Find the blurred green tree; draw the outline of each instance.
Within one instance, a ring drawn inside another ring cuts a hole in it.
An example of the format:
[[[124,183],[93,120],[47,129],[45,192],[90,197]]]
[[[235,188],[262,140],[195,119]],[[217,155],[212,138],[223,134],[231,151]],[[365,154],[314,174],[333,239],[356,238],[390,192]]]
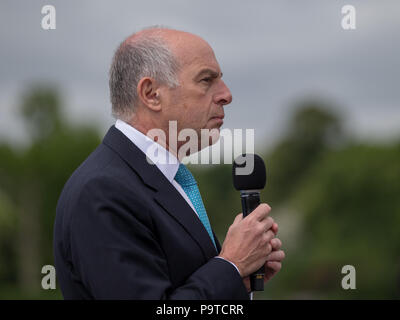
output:
[[[301,181],[303,177],[308,176],[308,171],[315,163],[319,161],[319,157],[323,155],[325,151],[344,143],[345,139],[340,117],[333,112],[334,107],[327,103],[314,99],[302,101],[295,106],[293,115],[289,119],[286,132],[281,139],[276,145],[266,156],[267,161],[268,186],[265,190],[265,196],[273,203],[276,201],[281,202],[290,197],[292,193],[296,191],[298,187],[297,183]]]
[[[400,250],[398,238],[400,226],[400,150],[399,145],[383,145],[356,144],[346,135],[340,118],[326,102],[313,100],[298,104],[288,124],[288,129],[276,146],[263,157],[266,162],[268,179],[267,188],[261,193],[262,200],[273,205],[272,215],[279,223],[281,217],[284,221],[280,232],[287,255],[282,272],[268,284],[264,293],[256,293],[255,298],[395,298],[399,296],[400,264]],[[231,165],[217,165],[205,170],[194,170],[212,224],[221,241],[234,217],[241,210],[239,196],[232,186]],[[357,289],[345,291],[341,286],[341,268],[347,264],[355,265],[357,273]],[[286,231],[294,223],[293,233]]]
[[[399,240],[400,228],[400,158],[400,150],[399,146],[379,146],[358,144],[348,146],[342,150],[328,153],[314,167],[307,178],[303,180],[292,200],[292,204],[304,214],[300,243],[296,251],[292,253],[291,263],[287,265],[286,284],[290,283],[291,290],[312,291],[328,298],[385,298],[389,299],[398,298],[399,294],[398,282],[400,275],[400,244]],[[340,283],[343,276],[340,271],[345,264],[355,265],[357,273],[357,290],[343,290]],[[299,270],[303,271],[300,278]]]
[[[31,142],[29,146],[23,149],[4,144],[0,149],[1,177],[0,191],[4,194],[3,199],[8,199],[9,206],[3,200],[4,216],[15,216],[16,224],[15,229],[16,233],[8,233],[8,238],[1,242],[7,245],[7,251],[12,259],[8,261],[4,272],[5,278],[1,280],[9,286],[14,285],[23,297],[33,297],[41,293],[40,283],[41,267],[46,264],[53,264],[52,243],[52,236],[56,204],[60,193],[65,182],[76,168],[100,142],[100,137],[96,129],[86,126],[71,126],[65,119],[62,113],[62,107],[59,93],[56,89],[45,87],[34,87],[27,91],[22,100],[20,111],[25,121]],[[0,219],[0,229],[5,226],[5,222]]]
[[[263,153],[267,166],[268,184],[260,197],[273,206],[272,216],[280,223],[280,233],[287,255],[281,273],[267,285],[265,293],[256,295],[257,298],[395,298],[399,296],[400,249],[398,239],[400,220],[400,144],[370,145],[366,143],[351,143],[344,130],[341,119],[325,101],[309,100],[297,105],[281,140],[270,150]],[[0,298],[60,298],[60,292],[44,292],[40,288],[41,267],[45,264],[53,264],[52,246],[54,217],[57,200],[65,183],[71,174],[101,141],[97,130],[89,126],[74,126],[66,122],[59,93],[54,88],[34,87],[23,96],[20,111],[31,139],[28,147],[15,146],[5,143],[0,144],[0,261],[6,261],[0,264]],[[232,186],[231,165],[191,166],[198,183],[211,223],[222,243],[227,229],[241,209],[239,194]],[[355,265],[357,272],[357,290],[344,291],[340,286],[342,276],[341,267],[346,264]],[[286,248],[287,243],[295,244]],[[290,224],[296,227],[291,231]]]

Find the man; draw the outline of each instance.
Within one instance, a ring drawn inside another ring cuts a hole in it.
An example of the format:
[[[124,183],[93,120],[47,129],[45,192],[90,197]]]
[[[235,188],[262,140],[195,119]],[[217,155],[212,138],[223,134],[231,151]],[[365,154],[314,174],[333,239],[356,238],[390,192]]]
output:
[[[58,202],[54,234],[55,265],[62,292],[65,299],[249,299],[249,274],[266,265],[266,281],[280,270],[284,256],[279,239],[275,237],[279,227],[269,215],[270,207],[262,203],[248,218],[238,214],[229,229],[222,247],[213,233],[194,178],[182,163],[179,152],[183,142],[170,141],[168,137],[170,120],[176,121],[178,131],[188,128],[195,130],[200,138],[200,129],[219,129],[223,122],[225,105],[232,101],[231,93],[221,78],[222,74],[212,49],[203,39],[188,33],[169,29],[153,28],[144,30],[127,38],[116,51],[110,71],[110,86],[113,114],[119,120],[109,130],[102,143],[73,174],[66,184]],[[155,142],[145,136],[154,128],[166,132],[165,139],[160,138]],[[163,162],[147,151],[155,145],[166,158],[177,160]]]

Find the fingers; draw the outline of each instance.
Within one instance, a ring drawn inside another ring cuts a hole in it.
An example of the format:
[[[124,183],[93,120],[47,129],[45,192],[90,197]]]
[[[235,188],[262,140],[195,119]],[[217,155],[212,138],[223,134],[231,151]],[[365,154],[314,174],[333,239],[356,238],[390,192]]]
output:
[[[276,251],[280,249],[282,245],[282,243],[280,239],[278,238],[273,238],[271,241],[272,249]]]
[[[279,272],[282,267],[282,266],[281,262],[273,261],[267,261],[266,263],[266,267],[268,267],[274,271],[275,272]]]
[[[241,213],[239,214],[235,217],[233,224],[234,222],[234,224],[237,223],[243,219],[243,214]]]
[[[268,243],[265,247],[265,251],[264,256],[267,256],[272,252],[272,248],[270,244]]]
[[[271,210],[271,207],[265,203],[261,203],[249,216],[253,216],[256,220],[261,221],[265,219],[268,215]]]
[[[243,219],[247,223],[248,223],[251,228],[258,234],[266,232],[272,228],[275,235],[277,231],[277,224],[275,224],[273,218],[269,217],[268,215],[271,210],[270,206],[264,203],[262,203],[250,214]],[[235,222],[239,219],[240,218],[236,217]]]
[[[270,244],[271,240],[274,238],[275,234],[270,230],[269,230],[263,234],[263,239],[264,243],[271,247],[270,252],[272,249],[272,244]]]
[[[271,229],[274,223],[274,221],[272,217],[267,217],[267,218],[260,222],[257,222],[260,224],[261,232],[266,232],[270,230],[273,232],[274,236],[275,236],[275,234],[272,229]]]
[[[285,258],[285,254],[284,251],[280,250],[278,251],[272,251],[268,256],[266,261],[271,261],[280,262]]]
[[[276,223],[275,222],[272,226],[272,229],[274,232],[276,236],[278,232],[278,224]]]

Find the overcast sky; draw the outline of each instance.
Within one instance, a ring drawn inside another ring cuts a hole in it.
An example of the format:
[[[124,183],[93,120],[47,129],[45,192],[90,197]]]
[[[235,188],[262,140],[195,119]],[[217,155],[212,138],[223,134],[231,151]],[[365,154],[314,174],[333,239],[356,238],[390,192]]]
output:
[[[226,108],[225,128],[256,128],[256,143],[270,145],[281,133],[294,102],[310,95],[332,100],[343,115],[350,130],[363,138],[380,138],[400,136],[400,1],[321,1],[266,1],[206,0],[98,1],[54,1],[33,1],[0,0],[0,98],[0,139],[22,140],[23,127],[14,113],[20,95],[27,86],[37,82],[54,84],[61,89],[65,100],[65,112],[70,119],[95,123],[103,133],[115,121],[111,118],[108,88],[108,70],[114,50],[126,36],[144,27],[152,25],[164,25],[198,34],[208,41],[213,48],[224,74],[224,79],[233,93],[233,103]],[[56,30],[42,30],[41,25],[41,7],[50,3],[56,7]],[[356,7],[356,30],[343,30],[341,26],[341,7],[347,3]]]

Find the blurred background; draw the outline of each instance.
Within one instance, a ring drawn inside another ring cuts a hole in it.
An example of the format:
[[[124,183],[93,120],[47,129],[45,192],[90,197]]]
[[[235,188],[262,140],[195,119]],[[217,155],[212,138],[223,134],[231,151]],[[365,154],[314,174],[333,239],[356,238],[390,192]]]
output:
[[[146,26],[163,25],[195,33],[207,40],[213,47],[233,97],[233,103],[226,107],[225,128],[255,129],[255,150],[266,161],[268,181],[261,198],[273,208],[271,214],[280,226],[279,236],[287,256],[280,274],[267,284],[265,292],[256,294],[255,299],[399,299],[400,292],[400,3],[396,1],[256,1],[246,2],[233,0],[177,1],[41,1],[1,0],[0,8],[0,299],[62,299],[61,291],[41,289],[42,265],[54,264],[52,251],[53,225],[57,200],[65,182],[76,168],[96,147],[114,120],[111,116],[108,88],[108,70],[114,50],[124,38]],[[211,223],[221,242],[234,218],[241,210],[239,193],[232,188],[231,165],[191,165],[197,179]],[[343,30],[341,7],[348,3],[356,8],[356,30]],[[49,3],[56,8],[56,30],[43,30],[41,8]],[[341,285],[343,265],[353,265],[356,270],[356,290],[344,290]]]

